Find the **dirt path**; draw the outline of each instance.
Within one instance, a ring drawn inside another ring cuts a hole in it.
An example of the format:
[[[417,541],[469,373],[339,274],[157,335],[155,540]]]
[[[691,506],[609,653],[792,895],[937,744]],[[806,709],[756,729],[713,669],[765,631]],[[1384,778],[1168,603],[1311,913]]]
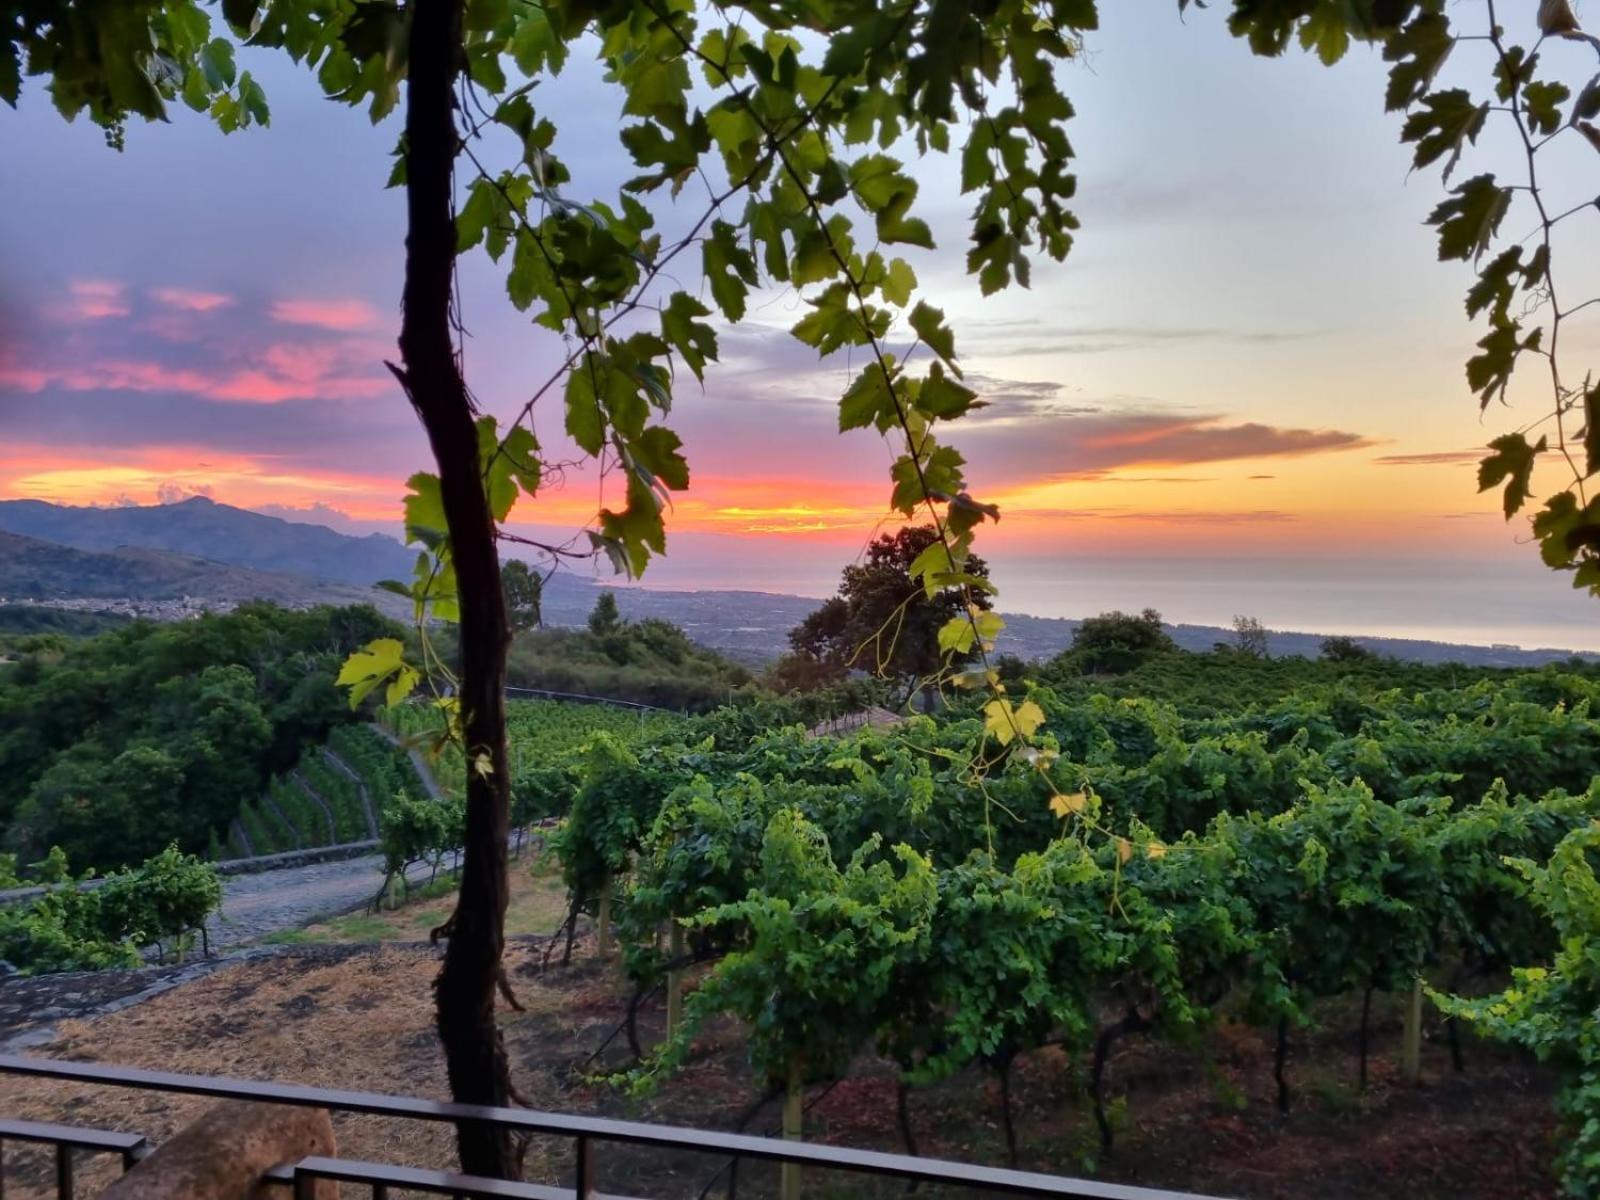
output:
[[[382,855],[375,855],[260,873],[234,876],[224,879],[221,911],[209,923],[208,930],[213,950],[253,942],[275,932],[300,928],[319,919],[347,912],[366,904],[377,893],[384,876]],[[429,868],[418,864],[409,876],[413,881],[426,878]]]

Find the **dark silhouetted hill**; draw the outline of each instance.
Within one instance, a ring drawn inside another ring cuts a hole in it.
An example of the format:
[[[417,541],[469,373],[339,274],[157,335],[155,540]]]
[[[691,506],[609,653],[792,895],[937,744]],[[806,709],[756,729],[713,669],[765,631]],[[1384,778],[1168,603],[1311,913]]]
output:
[[[296,523],[197,497],[173,504],[139,507],[103,508],[62,506],[35,500],[0,501],[0,530],[84,551],[113,552],[126,548],[162,551],[261,572],[284,572],[315,580],[366,587],[381,579],[409,576],[414,558],[395,539],[379,534],[355,538],[318,525]]]
[[[105,552],[87,551],[13,533],[0,532],[0,596],[10,601],[80,599],[155,601],[189,597],[214,603],[235,604],[259,598],[294,607],[318,603],[373,603],[382,593],[344,585],[321,583],[285,573],[259,571],[194,556],[144,548],[124,547]]]

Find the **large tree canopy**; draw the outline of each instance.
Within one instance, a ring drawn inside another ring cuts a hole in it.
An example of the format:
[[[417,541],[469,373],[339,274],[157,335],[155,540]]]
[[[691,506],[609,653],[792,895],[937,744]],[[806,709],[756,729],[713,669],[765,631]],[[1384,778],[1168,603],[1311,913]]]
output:
[[[922,524],[879,536],[868,547],[862,560],[843,569],[839,591],[789,633],[792,649],[817,669],[800,673],[821,682],[842,679],[853,669],[899,680],[920,681],[930,679],[947,664],[946,648],[940,644],[940,631],[953,620],[962,620],[967,614],[961,594],[947,590],[930,597],[911,570],[921,554],[940,544],[938,530]],[[975,555],[968,558],[967,571],[977,579],[988,580],[988,566]],[[992,606],[988,594],[977,590],[970,603],[985,614]],[[958,663],[970,659],[976,651],[971,647],[954,657]]]

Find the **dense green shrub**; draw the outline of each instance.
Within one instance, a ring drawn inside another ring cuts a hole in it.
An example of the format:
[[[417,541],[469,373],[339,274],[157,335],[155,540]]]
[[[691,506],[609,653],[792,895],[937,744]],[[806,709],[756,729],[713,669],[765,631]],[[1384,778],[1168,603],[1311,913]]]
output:
[[[1467,1020],[1488,1035],[1523,1046],[1561,1071],[1562,1087],[1557,1104],[1570,1133],[1559,1158],[1564,1186],[1571,1196],[1600,1196],[1600,883],[1594,866],[1600,851],[1600,829],[1590,824],[1571,830],[1546,861],[1515,860],[1516,869],[1528,886],[1532,902],[1554,930],[1556,946],[1550,964],[1522,966],[1513,971],[1511,986],[1500,994],[1479,999],[1436,997],[1445,1011]]]
[[[1063,668],[1088,673],[1121,673],[1131,670],[1152,654],[1175,650],[1175,645],[1164,629],[1160,612],[1148,608],[1136,615],[1113,611],[1083,620],[1074,632],[1072,645],[1057,661]]]
[[[400,790],[384,803],[381,812],[381,848],[385,858],[386,880],[401,877],[415,864],[427,863],[436,873],[447,855],[463,845],[465,808],[461,799],[447,797],[443,799],[418,798]]]
[[[138,965],[142,947],[179,950],[221,903],[221,885],[214,868],[197,857],[181,853],[174,844],[138,866],[110,874],[91,887],[70,881],[58,884],[36,900],[0,908],[0,957],[25,974],[32,974]]]

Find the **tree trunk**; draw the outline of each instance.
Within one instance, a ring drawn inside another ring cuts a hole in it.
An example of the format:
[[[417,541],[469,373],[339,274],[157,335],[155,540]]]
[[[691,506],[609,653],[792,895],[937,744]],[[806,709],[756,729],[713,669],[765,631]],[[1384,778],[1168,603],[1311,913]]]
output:
[[[1019,1164],[1018,1145],[1013,1113],[1011,1090],[1012,1055],[1008,1052],[998,1063],[997,1072],[999,1081],[1003,1127],[1007,1148],[1008,1166],[1015,1170]]]
[[[782,1115],[782,1135],[785,1140],[800,1141],[803,1137],[804,1089],[805,1074],[802,1062],[797,1056],[790,1063]],[[785,1162],[780,1165],[780,1182],[779,1193],[782,1200],[800,1200],[802,1185],[802,1169],[797,1163]]]
[[[1288,1113],[1290,1106],[1290,1091],[1286,1075],[1286,1063],[1288,1047],[1288,1017],[1280,1017],[1277,1028],[1274,1068],[1274,1076],[1277,1087],[1277,1105],[1280,1113]]]
[[[902,1076],[898,1081],[897,1090],[897,1119],[907,1155],[920,1156],[920,1152],[909,1113],[909,1085]],[[914,1191],[917,1185],[915,1180],[907,1185],[907,1191]]]
[[[1402,1076],[1406,1083],[1414,1085],[1420,1081],[1420,1053],[1422,1036],[1423,996],[1423,979],[1419,976],[1414,977],[1408,998],[1404,1025],[1402,1055]]]
[[[467,759],[488,761],[489,771],[466,771],[465,865],[456,909],[444,928],[449,942],[435,988],[437,1020],[453,1100],[480,1105],[506,1105],[511,1097],[509,1068],[493,1015],[503,947],[503,921],[508,900],[507,853],[509,791],[504,728],[504,674],[509,635],[501,589],[494,523],[482,479],[472,405],[455,356],[451,317],[456,236],[452,212],[453,165],[459,148],[452,98],[461,54],[461,0],[412,0],[406,117],[408,233],[401,336],[402,381],[427,433],[438,468],[460,603],[459,699]],[[461,1169],[475,1175],[513,1179],[519,1172],[509,1132],[465,1121],[456,1127]]]
[[[1364,991],[1359,1034],[1359,1091],[1365,1092],[1368,1082],[1369,1036],[1371,1003],[1374,987],[1370,983]]]

